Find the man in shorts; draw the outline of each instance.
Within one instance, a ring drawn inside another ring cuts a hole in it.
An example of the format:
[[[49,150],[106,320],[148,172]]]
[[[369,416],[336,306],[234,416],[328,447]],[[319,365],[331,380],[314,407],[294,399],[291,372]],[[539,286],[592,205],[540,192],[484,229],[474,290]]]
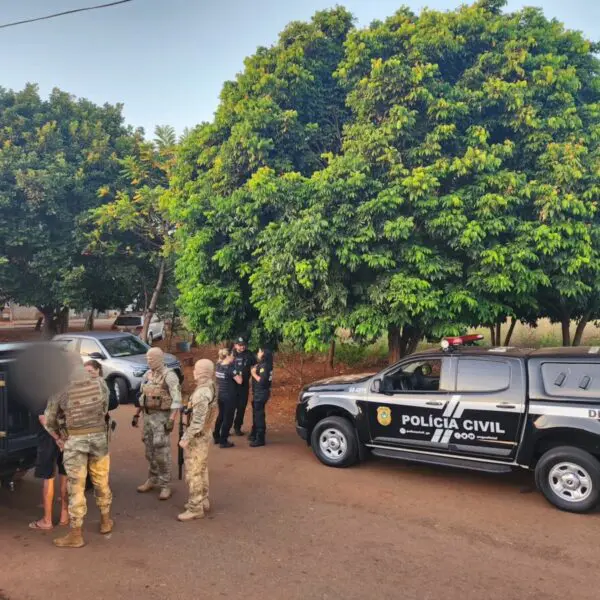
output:
[[[62,458],[62,452],[57,445],[56,440],[45,427],[44,405],[38,412],[37,416],[40,424],[35,471],[35,477],[43,480],[43,506],[44,514],[42,518],[29,524],[30,529],[49,530],[53,528],[53,509],[56,472],[58,468],[60,490],[61,508],[59,525],[65,526],[69,525],[67,483],[67,479]]]

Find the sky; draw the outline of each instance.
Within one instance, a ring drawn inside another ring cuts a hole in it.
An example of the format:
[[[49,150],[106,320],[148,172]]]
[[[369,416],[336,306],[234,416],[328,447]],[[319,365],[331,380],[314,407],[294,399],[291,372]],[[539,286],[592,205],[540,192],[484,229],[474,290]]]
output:
[[[243,67],[243,60],[260,46],[268,46],[276,42],[278,34],[291,20],[307,20],[317,11],[341,4],[355,14],[358,26],[365,26],[375,19],[384,19],[404,4],[417,11],[424,6],[439,9],[453,9],[463,1],[456,0],[298,0],[135,0],[123,5],[0,30],[0,87],[20,89],[28,82],[37,83],[45,96],[55,87],[101,104],[105,102],[124,104],[124,114],[129,125],[141,126],[151,135],[156,125],[171,124],[178,132],[212,118],[223,82],[234,77]],[[542,6],[547,16],[561,20],[570,28],[583,31],[589,39],[600,42],[600,0],[509,0],[507,10],[514,10],[526,5]],[[103,3],[109,0],[0,0],[0,24]]]

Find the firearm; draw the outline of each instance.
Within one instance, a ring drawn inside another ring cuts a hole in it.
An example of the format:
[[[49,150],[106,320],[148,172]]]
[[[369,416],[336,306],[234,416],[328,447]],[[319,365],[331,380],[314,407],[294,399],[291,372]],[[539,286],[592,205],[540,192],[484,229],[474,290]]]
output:
[[[189,416],[190,412],[189,407],[185,406],[180,410],[179,429],[179,434],[178,441],[181,441],[184,434],[184,417],[188,416],[186,425],[190,424],[189,423]],[[184,461],[184,450],[178,445],[178,479],[181,480],[182,476]]]

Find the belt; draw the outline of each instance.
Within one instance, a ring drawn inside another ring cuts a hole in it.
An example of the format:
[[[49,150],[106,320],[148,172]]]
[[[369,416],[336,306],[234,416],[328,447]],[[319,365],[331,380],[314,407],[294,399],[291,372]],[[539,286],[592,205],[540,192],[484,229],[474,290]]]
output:
[[[92,434],[99,433],[106,433],[106,426],[99,426],[101,427],[81,428],[67,429],[66,432],[68,436],[75,436]]]
[[[146,414],[165,413],[170,413],[171,411],[171,409],[148,409],[144,407]]]

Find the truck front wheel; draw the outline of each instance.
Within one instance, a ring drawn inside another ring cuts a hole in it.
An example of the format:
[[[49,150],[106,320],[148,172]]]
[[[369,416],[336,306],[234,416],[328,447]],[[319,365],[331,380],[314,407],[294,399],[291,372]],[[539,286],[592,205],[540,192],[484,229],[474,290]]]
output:
[[[340,468],[351,466],[357,462],[359,457],[357,437],[353,425],[344,417],[332,416],[319,421],[313,429],[311,437],[311,446],[318,459],[325,465]]]
[[[592,510],[598,503],[600,499],[600,462],[593,456],[587,452],[575,447],[564,446],[551,449],[541,456],[535,470],[535,478],[537,486],[549,502],[560,509],[568,512],[583,513]]]

